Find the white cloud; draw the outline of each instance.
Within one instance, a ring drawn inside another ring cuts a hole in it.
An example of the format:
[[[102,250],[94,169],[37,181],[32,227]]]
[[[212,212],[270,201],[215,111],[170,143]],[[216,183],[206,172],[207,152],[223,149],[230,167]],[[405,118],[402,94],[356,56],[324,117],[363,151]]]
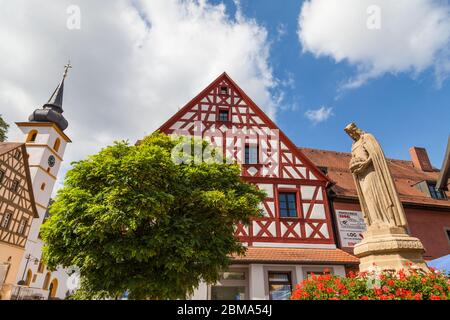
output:
[[[314,124],[318,124],[318,123],[326,121],[329,117],[333,115],[332,111],[333,109],[332,107],[328,107],[322,106],[321,108],[306,111],[305,114],[306,118],[307,118]]]
[[[449,68],[450,54],[447,48],[450,46],[450,5],[446,1],[425,0],[307,0],[302,6],[299,18],[299,29],[298,34],[304,52],[310,52],[318,57],[327,56],[332,58],[337,62],[346,61],[357,68],[357,74],[345,84],[343,88],[352,88],[359,87],[370,79],[389,73],[410,72],[414,77],[429,68],[434,68],[438,86],[440,86],[450,72]],[[367,11],[369,7],[374,5],[380,7],[380,29],[367,28],[367,23],[378,16],[372,11]]]
[[[280,88],[268,62],[270,48],[266,29],[253,20],[246,17],[238,10],[235,17],[229,17],[223,4],[213,5],[204,0],[194,1],[157,0],[147,1],[64,0],[54,1],[0,0],[0,76],[0,111],[9,123],[25,120],[34,109],[43,105],[60,80],[63,66],[70,57],[74,67],[66,80],[64,108],[70,127],[65,131],[74,141],[67,149],[60,177],[67,170],[71,161],[81,159],[117,139],[128,139],[132,142],[155,130],[174,113],[220,74],[225,70],[271,117],[275,117]],[[66,26],[68,15],[66,10],[73,3],[81,8],[81,30],[69,30]],[[17,139],[17,130],[11,128],[10,140]]]

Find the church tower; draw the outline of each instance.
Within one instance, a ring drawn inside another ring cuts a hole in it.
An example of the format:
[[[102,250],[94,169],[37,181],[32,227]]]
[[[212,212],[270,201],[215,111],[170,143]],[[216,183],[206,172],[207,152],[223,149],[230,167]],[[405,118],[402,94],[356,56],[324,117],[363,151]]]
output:
[[[72,140],[63,132],[68,126],[68,122],[63,115],[63,102],[64,84],[68,71],[71,67],[70,61],[65,67],[62,79],[46,104],[41,108],[36,109],[29,117],[28,121],[15,123],[23,133],[22,141],[25,142],[28,155],[28,160],[36,205],[40,218],[34,219],[27,242],[25,254],[17,280],[23,280],[23,275],[32,275],[34,282],[30,283],[30,288],[40,288],[44,295],[48,293],[48,297],[65,296],[58,289],[58,271],[52,273],[46,270],[45,266],[37,262],[41,260],[41,254],[42,242],[39,236],[39,231],[46,215],[47,209],[63,158],[66,146]]]

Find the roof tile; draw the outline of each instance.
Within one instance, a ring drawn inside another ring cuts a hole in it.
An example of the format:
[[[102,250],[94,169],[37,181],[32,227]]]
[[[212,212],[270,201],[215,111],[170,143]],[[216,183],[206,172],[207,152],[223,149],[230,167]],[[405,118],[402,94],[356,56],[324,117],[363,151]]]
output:
[[[439,175],[439,171],[425,172],[414,167],[412,161],[399,160],[393,159],[387,159],[388,164],[398,191],[401,201],[410,203],[446,207],[450,207],[450,201],[432,199],[426,195],[415,186],[419,182],[427,180],[436,181]],[[352,175],[349,169],[349,164],[351,157],[350,153],[339,152],[305,148],[299,148],[316,166],[327,168],[329,178],[336,183],[332,188],[336,195],[347,197],[358,197]],[[447,198],[450,198],[450,192],[447,190]]]
[[[358,264],[359,260],[354,256],[339,249],[288,248],[277,248],[255,247],[248,247],[245,256],[233,256],[234,262],[240,263],[260,262],[293,263],[316,264]]]

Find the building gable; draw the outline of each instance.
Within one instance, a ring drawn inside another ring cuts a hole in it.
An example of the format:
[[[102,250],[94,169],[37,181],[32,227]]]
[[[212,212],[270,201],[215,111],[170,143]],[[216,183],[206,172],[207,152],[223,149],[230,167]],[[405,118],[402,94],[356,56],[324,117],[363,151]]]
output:
[[[24,144],[12,143],[4,143],[0,149],[0,168],[2,172],[2,179],[0,187],[0,216],[3,218],[7,213],[12,215],[7,227],[0,230],[0,240],[9,243],[20,246],[25,246],[26,238],[31,227],[32,219],[38,217],[37,211],[34,199],[33,188],[31,182],[27,158],[27,153]],[[22,232],[18,232],[20,223],[26,223]],[[14,187],[16,183],[18,187]]]
[[[243,176],[258,177],[264,176],[291,179],[317,180],[329,182],[328,178],[296,147],[278,127],[245,93],[227,74],[223,73],[204,90],[182,108],[164,124],[158,130],[168,134],[178,134],[195,136],[200,131],[204,139],[209,140],[214,147],[223,147],[225,156],[239,161],[237,162],[242,164],[245,157],[244,143],[257,144],[262,147],[260,151],[261,158],[265,160],[265,169],[252,166],[244,167]],[[220,121],[220,112],[228,112],[228,121]],[[273,163],[277,164],[276,168],[272,165]],[[276,140],[276,145],[271,144]]]
[[[182,108],[164,124],[159,129],[162,133],[203,138],[211,143],[214,148],[218,148],[226,158],[236,161],[241,167],[241,174],[244,179],[255,184],[268,194],[261,206],[264,217],[253,220],[248,226],[236,225],[236,234],[242,242],[252,245],[267,246],[334,247],[333,233],[326,194],[326,189],[330,181],[286,136],[278,127],[243,91],[227,74],[223,73],[205,89]],[[296,213],[295,217],[284,217],[280,205],[280,194],[294,194],[296,200],[295,209]],[[249,149],[257,147],[257,161],[249,161]]]

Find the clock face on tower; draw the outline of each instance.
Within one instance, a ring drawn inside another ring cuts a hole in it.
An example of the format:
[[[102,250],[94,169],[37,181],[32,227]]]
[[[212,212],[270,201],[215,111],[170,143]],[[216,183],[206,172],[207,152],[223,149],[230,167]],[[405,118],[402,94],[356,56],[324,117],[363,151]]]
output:
[[[52,167],[55,165],[56,160],[54,156],[52,155],[50,155],[48,159],[48,164],[51,168]]]

